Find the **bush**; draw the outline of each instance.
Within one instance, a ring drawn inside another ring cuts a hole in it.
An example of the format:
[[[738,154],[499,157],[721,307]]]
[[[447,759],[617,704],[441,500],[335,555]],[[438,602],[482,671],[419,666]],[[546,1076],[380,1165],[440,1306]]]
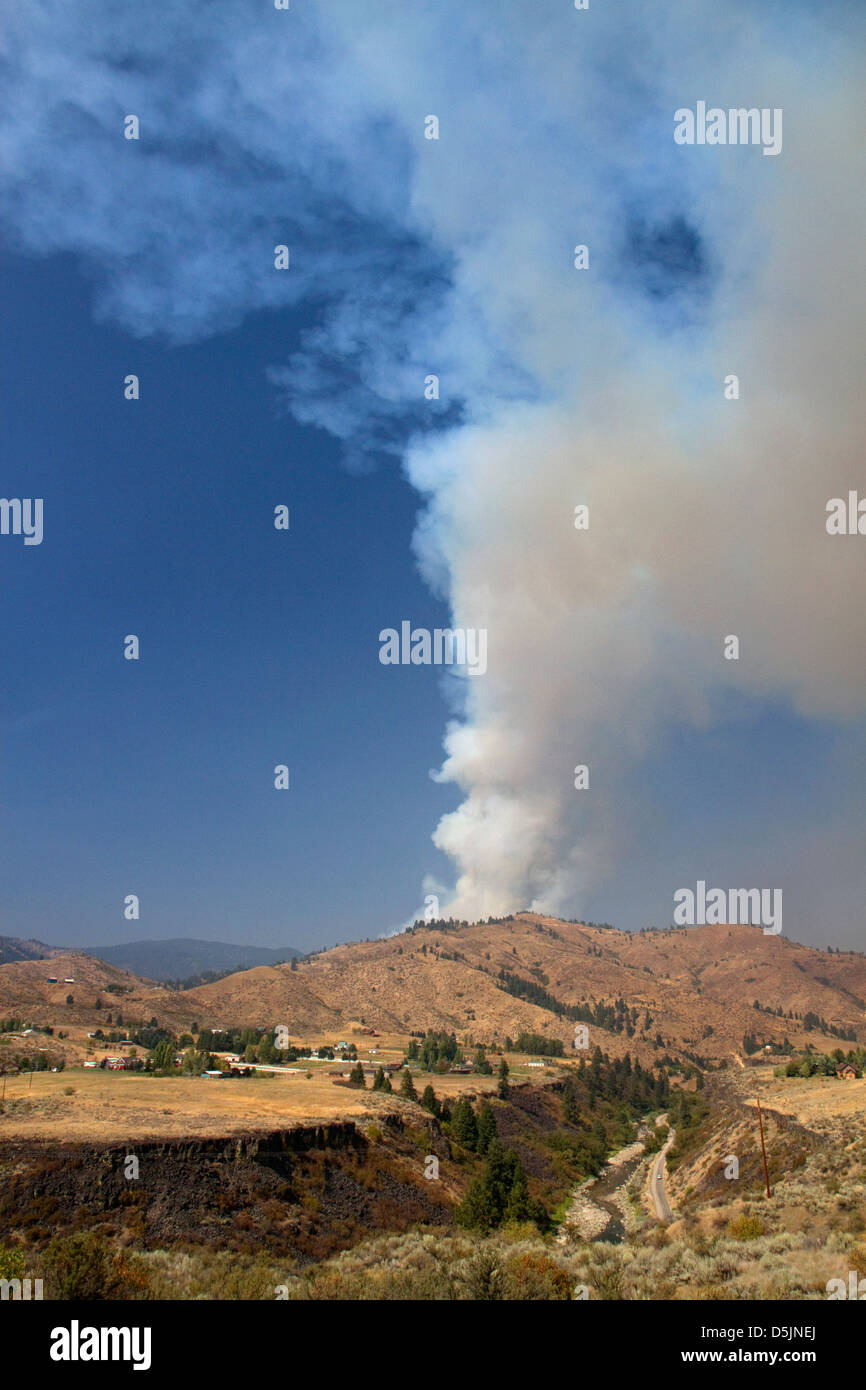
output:
[[[128,1268],[116,1260],[113,1248],[106,1241],[91,1232],[52,1240],[40,1258],[40,1273],[44,1280],[46,1297],[56,1300],[75,1300],[98,1301],[135,1297],[133,1282],[129,1277]]]
[[[571,1299],[571,1282],[566,1271],[548,1256],[540,1253],[528,1252],[509,1260],[506,1269],[507,1275],[506,1298],[516,1301],[563,1301]]]
[[[25,1277],[25,1267],[26,1263],[24,1252],[9,1246],[0,1246],[0,1278],[7,1279],[20,1279]]]
[[[766,1227],[764,1223],[759,1217],[742,1215],[732,1220],[728,1225],[728,1234],[734,1239],[741,1241],[747,1241],[756,1239],[766,1234]]]

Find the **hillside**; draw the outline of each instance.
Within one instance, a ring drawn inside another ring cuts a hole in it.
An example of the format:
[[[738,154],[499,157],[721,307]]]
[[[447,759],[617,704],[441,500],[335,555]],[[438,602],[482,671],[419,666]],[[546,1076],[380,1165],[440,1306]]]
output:
[[[172,938],[164,940],[146,940],[110,945],[80,948],[83,952],[147,979],[160,981],[181,980],[206,972],[239,971],[262,965],[273,965],[301,955],[294,947],[276,949],[243,944],[185,938]]]
[[[66,952],[51,959],[17,961],[0,965],[0,1017],[22,1016],[35,1025],[98,1024],[101,1012],[95,1007],[98,999],[106,1009],[125,1005],[132,992],[142,1002],[154,988],[148,982],[104,962],[83,954]]]
[[[220,1026],[285,1024],[294,1035],[343,1028],[356,1021],[390,1032],[443,1028],[489,1042],[526,1031],[543,1032],[570,1048],[576,1020],[562,1015],[563,1007],[591,1011],[590,1040],[616,1056],[628,1050],[648,1061],[666,1052],[719,1062],[741,1052],[746,1035],[761,1043],[836,1044],[818,1023],[866,1039],[866,957],[854,952],[828,954],[746,926],[708,926],[635,934],[521,913],[504,921],[463,926],[430,925],[387,939],[343,945],[290,965],[261,966],[182,993],[150,989],[141,995],[141,1009],[184,1028],[194,1019]],[[816,1017],[812,1030],[799,1018],[777,1017],[776,1011]],[[500,972],[512,975],[512,993],[501,987]]]
[[[33,960],[47,958],[64,953],[64,948],[57,948],[40,941],[22,939],[14,937],[0,936],[0,965],[23,960]]]

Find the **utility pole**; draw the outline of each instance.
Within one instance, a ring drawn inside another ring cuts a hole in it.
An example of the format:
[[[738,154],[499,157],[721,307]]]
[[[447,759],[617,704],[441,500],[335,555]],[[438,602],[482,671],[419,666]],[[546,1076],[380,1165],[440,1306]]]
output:
[[[771,1193],[769,1181],[768,1168],[763,1126],[761,1109],[759,1100],[756,1098],[757,1109],[758,1113],[763,1161],[765,1175],[766,1191],[767,1198],[771,1198]]]

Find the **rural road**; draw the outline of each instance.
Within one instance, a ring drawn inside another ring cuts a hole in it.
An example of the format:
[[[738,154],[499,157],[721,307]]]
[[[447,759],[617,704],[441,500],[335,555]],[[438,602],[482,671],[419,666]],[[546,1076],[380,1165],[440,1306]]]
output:
[[[650,1191],[655,1214],[659,1220],[669,1222],[673,1219],[672,1212],[665,1193],[664,1182],[665,1161],[667,1152],[675,1140],[675,1132],[672,1128],[667,1138],[664,1145],[651,1164],[650,1177]]]

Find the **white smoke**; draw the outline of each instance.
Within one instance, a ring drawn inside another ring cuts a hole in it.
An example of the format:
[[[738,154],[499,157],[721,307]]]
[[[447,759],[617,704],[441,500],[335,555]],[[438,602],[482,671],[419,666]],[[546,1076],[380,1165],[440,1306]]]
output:
[[[457,867],[456,893],[442,909],[464,918],[528,907],[577,912],[587,892],[620,867],[631,814],[641,804],[640,765],[671,721],[711,722],[731,686],[825,719],[862,716],[866,699],[866,638],[859,543],[826,537],[823,505],[862,477],[863,395],[858,347],[863,325],[861,100],[863,21],[840,6],[719,7],[706,1],[583,11],[504,0],[493,6],[334,3],[251,19],[246,3],[160,4],[152,26],[102,0],[80,8],[52,0],[14,15],[5,47],[6,222],[21,249],[78,252],[95,278],[97,311],[136,333],[187,341],[236,324],[249,312],[327,293],[330,306],[298,356],[272,371],[298,417],[392,450],[427,372],[440,374],[444,408],[459,407],[461,423],[411,442],[404,467],[424,500],[415,545],[426,578],[449,599],[455,625],[489,629],[489,673],[471,682],[447,734],[442,775],[464,795],[433,836]],[[754,148],[675,147],[672,112],[697,101],[784,109],[784,151],[770,160]],[[646,249],[686,222],[700,245],[692,275],[668,274]],[[275,276],[262,250],[286,239],[297,251],[292,276]],[[126,111],[141,114],[141,149],[116,138]],[[573,790],[575,764],[590,765],[590,795]],[[740,636],[741,661],[722,661],[725,634]],[[590,245],[590,270],[572,268],[574,244]],[[722,399],[726,374],[740,376],[741,400]],[[424,142],[423,119],[438,114],[440,141]],[[573,509],[588,504],[591,529],[575,531]]]

